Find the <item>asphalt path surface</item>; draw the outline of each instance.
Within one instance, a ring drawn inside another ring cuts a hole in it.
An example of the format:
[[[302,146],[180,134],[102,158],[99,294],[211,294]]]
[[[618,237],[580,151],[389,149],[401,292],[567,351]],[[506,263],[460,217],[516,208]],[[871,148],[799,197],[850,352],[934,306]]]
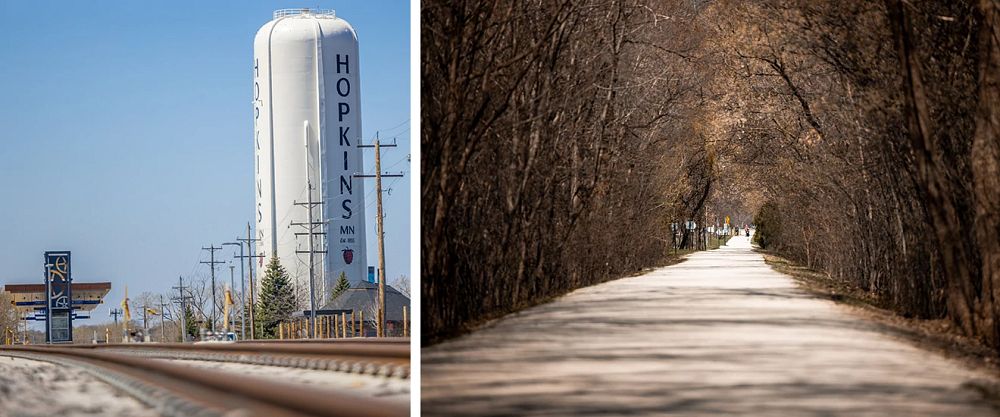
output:
[[[721,415],[792,416],[997,416],[974,387],[992,382],[991,376],[893,337],[835,303],[813,297],[796,286],[792,279],[771,269],[742,236],[721,249],[695,253],[684,262],[641,275],[577,290],[556,300],[504,318],[476,332],[422,350],[421,391],[423,415],[659,415],[696,416]]]

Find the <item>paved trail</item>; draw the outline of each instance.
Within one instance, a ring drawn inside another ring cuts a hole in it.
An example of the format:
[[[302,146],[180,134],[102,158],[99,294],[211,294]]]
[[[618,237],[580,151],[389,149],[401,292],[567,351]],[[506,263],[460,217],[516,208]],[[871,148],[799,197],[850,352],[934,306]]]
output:
[[[743,236],[720,250],[696,253],[685,262],[645,274],[579,290],[550,303],[518,313],[470,335],[422,350],[422,410],[424,415],[616,415],[893,416],[977,416],[996,415],[966,383],[988,377],[945,358],[881,334],[875,326],[845,312],[842,307],[800,291],[789,277],[773,271],[751,247]]]

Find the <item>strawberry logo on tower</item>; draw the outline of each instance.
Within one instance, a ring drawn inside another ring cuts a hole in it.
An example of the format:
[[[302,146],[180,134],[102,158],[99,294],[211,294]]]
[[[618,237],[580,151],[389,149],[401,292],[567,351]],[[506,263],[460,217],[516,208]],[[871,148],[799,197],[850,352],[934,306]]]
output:
[[[353,249],[347,248],[342,251],[343,253],[343,258],[346,264],[351,264],[353,260]]]

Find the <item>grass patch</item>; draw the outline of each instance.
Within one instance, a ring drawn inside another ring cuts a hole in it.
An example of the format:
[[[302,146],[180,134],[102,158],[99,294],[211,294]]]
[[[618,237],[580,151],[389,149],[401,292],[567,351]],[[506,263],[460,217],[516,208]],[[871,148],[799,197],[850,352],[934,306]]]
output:
[[[732,236],[726,235],[717,239],[713,236],[708,239],[708,249],[711,250],[717,249],[726,244],[731,237]]]
[[[758,250],[764,256],[765,262],[777,271],[790,276],[803,288],[817,296],[853,306],[882,309],[875,294],[868,293],[861,289],[834,279],[825,273],[813,270],[768,251]]]

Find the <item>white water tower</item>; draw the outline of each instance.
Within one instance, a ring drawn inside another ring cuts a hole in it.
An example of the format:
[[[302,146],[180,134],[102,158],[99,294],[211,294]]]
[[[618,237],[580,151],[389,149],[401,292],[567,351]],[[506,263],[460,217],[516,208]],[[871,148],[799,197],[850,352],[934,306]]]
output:
[[[308,255],[296,252],[308,250],[309,242],[305,227],[292,224],[308,222],[307,207],[294,204],[307,202],[310,198],[307,182],[313,183],[312,200],[324,202],[312,212],[313,221],[326,221],[314,238],[314,247],[328,251],[315,257],[316,280],[318,301],[323,304],[328,298],[328,292],[343,271],[351,282],[366,280],[365,208],[364,183],[352,175],[362,172],[361,131],[358,41],[355,31],[349,23],[327,10],[287,9],[274,12],[273,19],[259,28],[254,41],[253,82],[255,179],[257,255],[264,254],[263,265],[276,255],[295,282],[300,294],[308,290]]]

